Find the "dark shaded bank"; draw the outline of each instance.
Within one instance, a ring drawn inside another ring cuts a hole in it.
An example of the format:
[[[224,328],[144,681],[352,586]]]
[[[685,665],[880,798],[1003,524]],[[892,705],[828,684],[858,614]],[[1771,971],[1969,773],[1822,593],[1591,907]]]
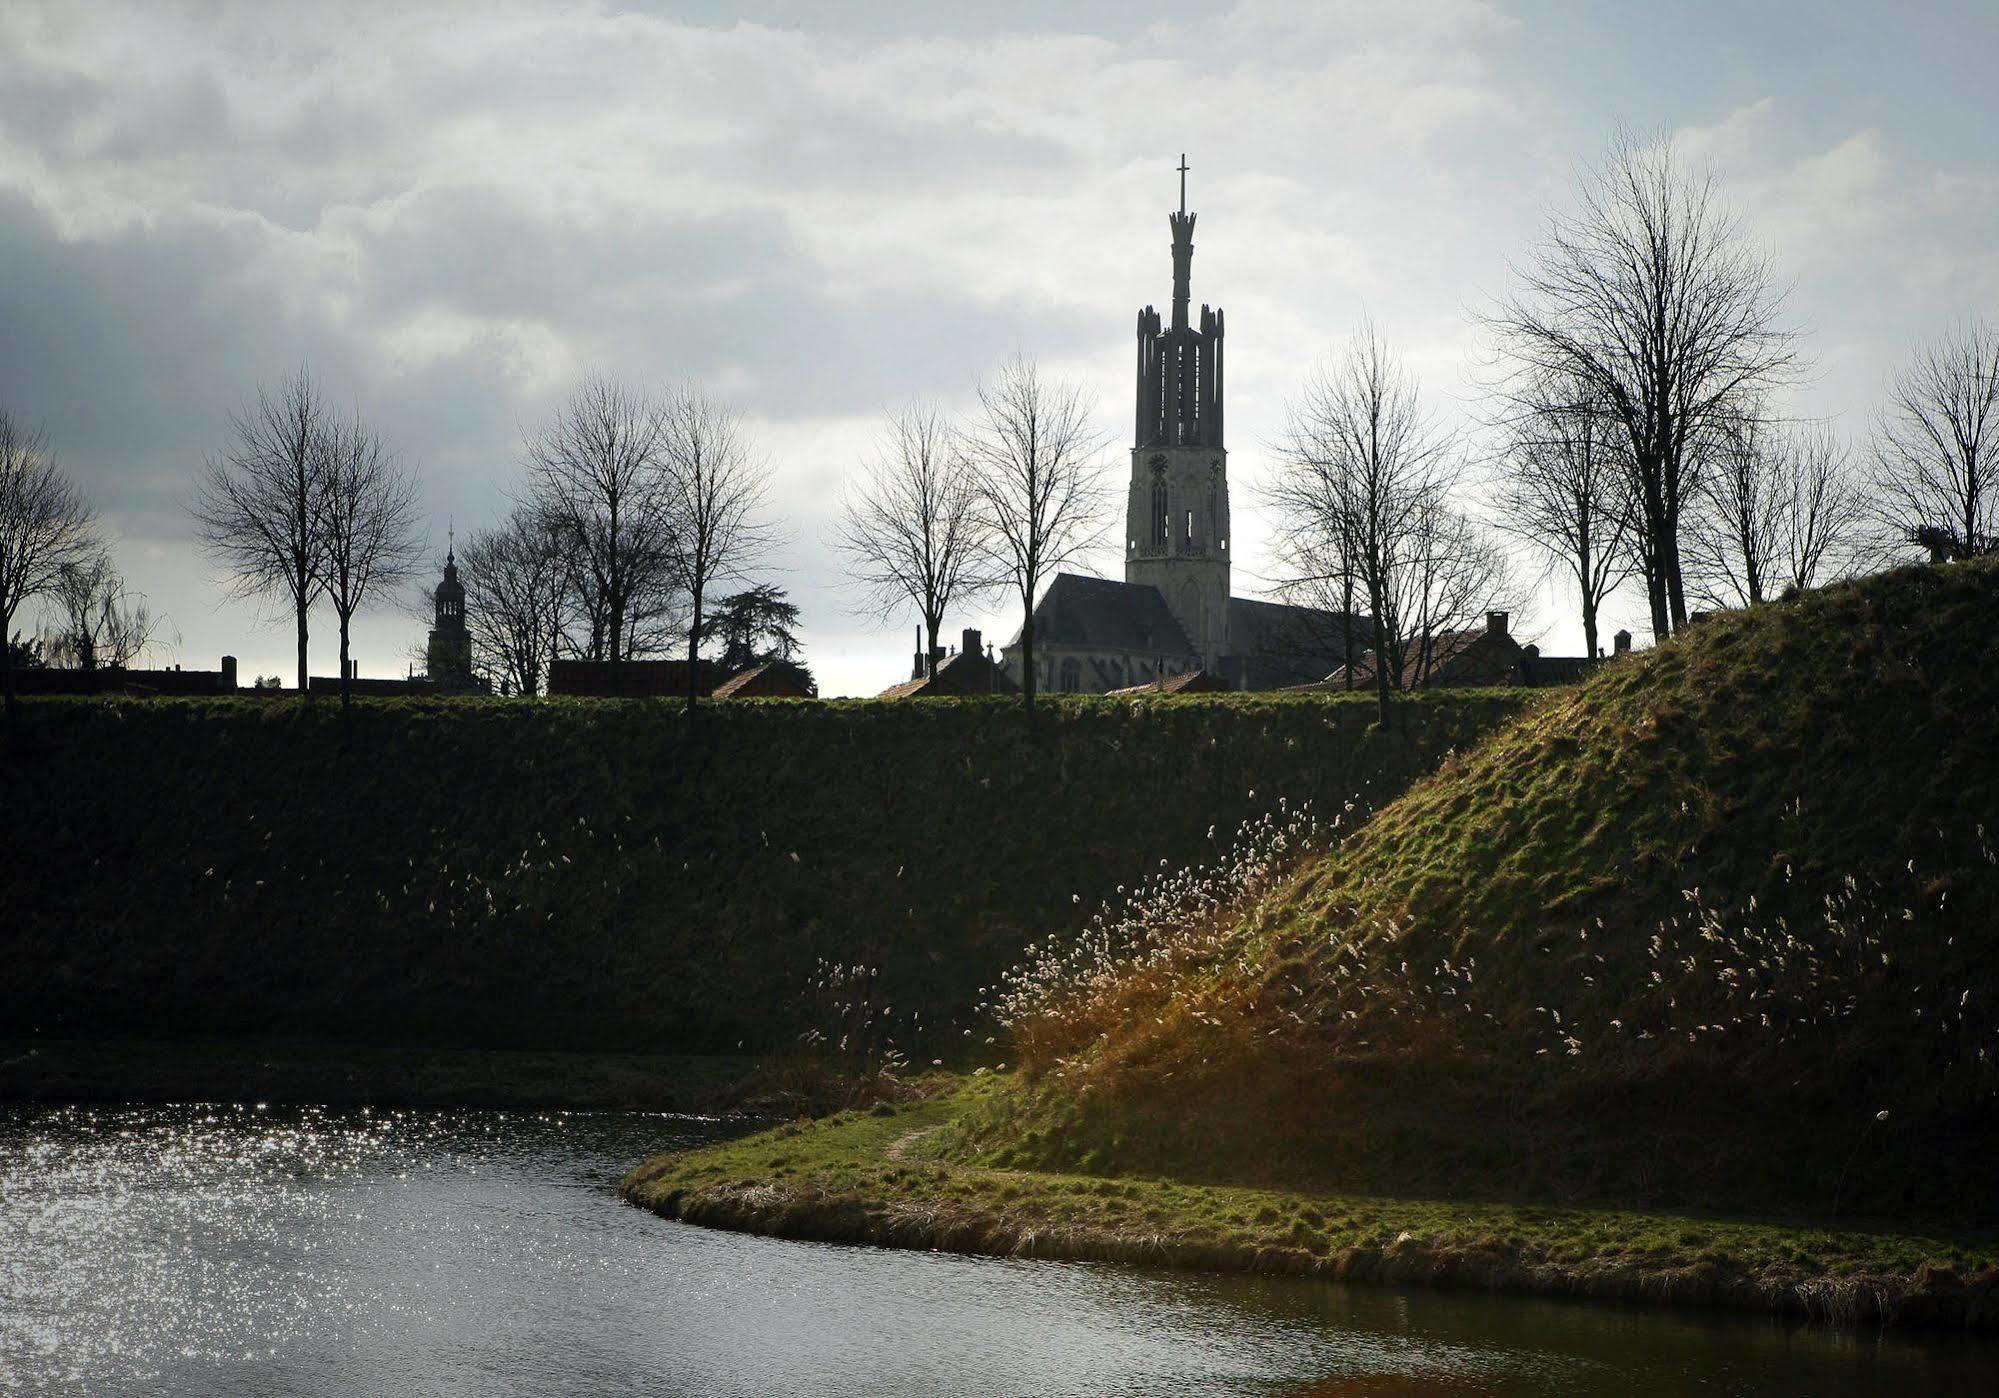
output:
[[[191,1044],[150,1041],[0,1042],[0,1101],[85,1102],[249,1102],[409,1108],[448,1107],[562,1110],[644,1110],[699,1114],[817,1104],[828,1096],[808,1090],[825,1080],[787,1073],[779,1066],[743,1057],[677,1054],[595,1054],[478,1050],[392,1049],[288,1042]]]
[[[947,1160],[936,1146],[958,1114],[989,1091],[978,1084],[915,1103],[794,1124],[704,1149],[656,1156],[628,1174],[619,1190],[630,1203],[700,1225],[781,1237],[994,1255],[1323,1277],[1358,1283],[1421,1285],[1761,1312],[1841,1325],[1936,1327],[1987,1332],[1999,1330],[1999,1242],[1847,1227],[1838,1231],[1732,1218],[1444,1198],[1418,1199],[1287,1191],[978,1167]]]
[[[7,751],[0,815],[0,1019],[16,1037],[307,1038],[341,1042],[548,1049],[764,1051],[828,1023],[829,1007],[802,993],[821,962],[874,968],[865,996],[898,1019],[911,1046],[959,1041],[950,1024],[1030,940],[1078,928],[1101,898],[1164,862],[1196,862],[1280,797],[1336,808],[1352,796],[1379,803],[1529,702],[1516,692],[1431,695],[1404,705],[1384,731],[1368,702],[1317,696],[1054,702],[1031,728],[1011,703],[740,702],[707,707],[693,726],[672,701],[361,700],[349,735],[335,706],[227,699],[31,699]]]

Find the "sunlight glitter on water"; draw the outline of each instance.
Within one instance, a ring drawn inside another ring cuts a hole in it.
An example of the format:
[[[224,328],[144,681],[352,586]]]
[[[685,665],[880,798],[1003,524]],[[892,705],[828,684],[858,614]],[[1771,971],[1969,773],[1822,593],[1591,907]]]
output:
[[[1142,1273],[1123,1269],[787,1243],[672,1224],[618,1203],[608,1186],[652,1150],[696,1143],[742,1127],[657,1115],[217,1108],[0,1107],[0,1389],[93,1393],[379,1393],[992,1394],[1725,1393],[1994,1391],[1999,1365],[1990,1346],[1832,1335],[1766,1324],[1479,1296],[1366,1290],[1284,1279]]]

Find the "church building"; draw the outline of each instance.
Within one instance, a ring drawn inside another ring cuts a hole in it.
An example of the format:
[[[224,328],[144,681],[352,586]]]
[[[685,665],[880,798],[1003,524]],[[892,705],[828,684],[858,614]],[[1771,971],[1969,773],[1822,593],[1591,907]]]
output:
[[[474,672],[472,643],[465,612],[465,590],[456,573],[455,544],[447,554],[440,583],[433,592],[434,618],[426,643],[426,677],[437,693],[445,694],[490,694],[490,682]]]
[[[1061,573],[1052,578],[1034,611],[1037,690],[1060,693],[1105,693],[1205,670],[1230,690],[1281,688],[1320,680],[1345,660],[1347,627],[1352,626],[1356,653],[1372,639],[1366,618],[1231,596],[1229,497],[1224,429],[1224,317],[1204,304],[1196,324],[1189,315],[1194,216],[1186,210],[1186,163],[1182,157],[1180,211],[1169,214],[1174,282],[1170,323],[1149,305],[1137,317],[1136,402],[1127,509],[1124,581]],[[1006,673],[1018,683],[1022,674],[1019,635],[1003,651]]]

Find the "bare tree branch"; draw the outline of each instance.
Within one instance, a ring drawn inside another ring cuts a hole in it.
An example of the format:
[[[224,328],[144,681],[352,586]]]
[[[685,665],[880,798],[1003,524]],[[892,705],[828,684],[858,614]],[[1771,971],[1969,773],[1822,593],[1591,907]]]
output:
[[[1517,414],[1502,426],[1507,436],[1500,454],[1497,500],[1498,528],[1528,543],[1562,577],[1579,601],[1587,655],[1598,655],[1599,612],[1608,596],[1631,576],[1637,566],[1632,547],[1633,506],[1622,438],[1583,383],[1557,376],[1542,376],[1519,385],[1516,395]]]
[[[1746,242],[1735,218],[1720,205],[1711,176],[1685,171],[1668,143],[1645,145],[1620,134],[1600,166],[1581,177],[1575,213],[1554,217],[1549,235],[1517,277],[1518,287],[1482,319],[1512,366],[1506,392],[1524,403],[1549,376],[1580,383],[1622,436],[1655,635],[1663,637],[1687,620],[1680,550],[1682,522],[1698,480],[1700,437],[1751,412],[1764,391],[1786,379],[1796,365],[1793,333],[1776,325],[1782,301],[1766,257]]]
[[[1923,544],[1936,557],[1961,558],[1999,551],[1999,328],[1973,319],[1957,326],[1934,344],[1919,348],[1890,384],[1888,404],[1877,425],[1874,448],[1880,494],[1878,521],[1900,541]]]
[[[700,650],[707,621],[705,608],[709,594],[719,581],[743,579],[772,543],[773,534],[763,518],[770,485],[770,464],[753,451],[738,414],[697,390],[683,388],[666,401],[663,432],[666,488],[677,544],[670,556],[678,588],[687,598],[688,707],[691,714],[698,703]]]
[[[993,575],[1009,579],[1022,608],[1022,676],[1025,705],[1031,713],[1036,690],[1033,608],[1042,580],[1097,546],[1104,534],[1108,498],[1102,482],[1099,455],[1108,438],[1094,424],[1080,387],[1070,381],[1045,381],[1033,361],[1016,356],[979,388],[979,412],[961,441],[976,484],[978,505],[975,516]]]
[[[0,407],[0,686],[10,721],[15,711],[11,661],[13,624],[21,603],[52,591],[68,569],[88,562],[101,547],[94,514],[76,486],[62,473],[44,433],[24,427]]]
[[[669,484],[667,406],[598,373],[581,380],[564,402],[523,447],[536,510],[561,532],[573,561],[574,581],[590,631],[586,654],[615,663],[660,643],[653,624],[669,608],[677,526]]]
[[[343,710],[350,708],[350,631],[353,615],[384,587],[394,587],[415,578],[425,559],[417,478],[356,415],[352,422],[328,426],[322,434],[323,460],[319,470],[326,592],[339,620],[340,695]]]
[[[561,531],[530,505],[517,505],[501,525],[472,535],[460,555],[467,596],[467,620],[480,666],[521,695],[539,693],[549,664],[555,657],[573,600],[569,558]]]
[[[326,463],[325,437],[330,423],[318,387],[302,368],[272,391],[259,388],[254,402],[231,418],[233,442],[220,456],[210,456],[190,507],[208,554],[228,572],[235,596],[280,598],[290,605],[296,627],[298,687],[302,698],[308,697],[308,610],[326,584],[324,493],[321,477]]]
[[[939,633],[950,606],[991,587],[990,555],[982,535],[977,484],[958,438],[934,408],[916,404],[888,417],[879,453],[866,465],[863,480],[846,494],[833,540],[849,562],[849,577],[863,590],[867,612],[886,618],[911,605],[924,623],[930,667],[934,674]]]
[[[1503,569],[1490,545],[1477,539],[1473,524],[1446,504],[1460,473],[1455,441],[1421,407],[1415,387],[1371,324],[1362,326],[1338,360],[1318,366],[1291,404],[1283,451],[1265,497],[1279,517],[1279,553],[1294,582],[1341,586],[1348,606],[1358,594],[1373,616],[1375,660],[1372,677],[1384,719],[1392,690],[1425,669],[1437,635],[1463,613],[1470,594],[1484,601]]]
[[[143,596],[128,592],[108,553],[100,553],[84,562],[65,565],[49,595],[57,614],[56,624],[44,632],[45,651],[54,665],[81,670],[128,668],[150,646],[163,622],[151,612]]]

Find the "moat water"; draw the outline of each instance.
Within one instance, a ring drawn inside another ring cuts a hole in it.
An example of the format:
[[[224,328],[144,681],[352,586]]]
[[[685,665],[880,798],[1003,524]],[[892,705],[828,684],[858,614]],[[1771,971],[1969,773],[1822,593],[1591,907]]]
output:
[[[741,1128],[662,1115],[0,1105],[0,1390],[39,1393],[289,1394],[1084,1395],[1944,1394],[1999,1393],[1999,1346],[1964,1339],[1833,1332],[1777,1323],[1596,1305],[916,1253],[776,1241],[694,1229],[621,1204],[610,1189],[619,1173],[647,1154]]]

